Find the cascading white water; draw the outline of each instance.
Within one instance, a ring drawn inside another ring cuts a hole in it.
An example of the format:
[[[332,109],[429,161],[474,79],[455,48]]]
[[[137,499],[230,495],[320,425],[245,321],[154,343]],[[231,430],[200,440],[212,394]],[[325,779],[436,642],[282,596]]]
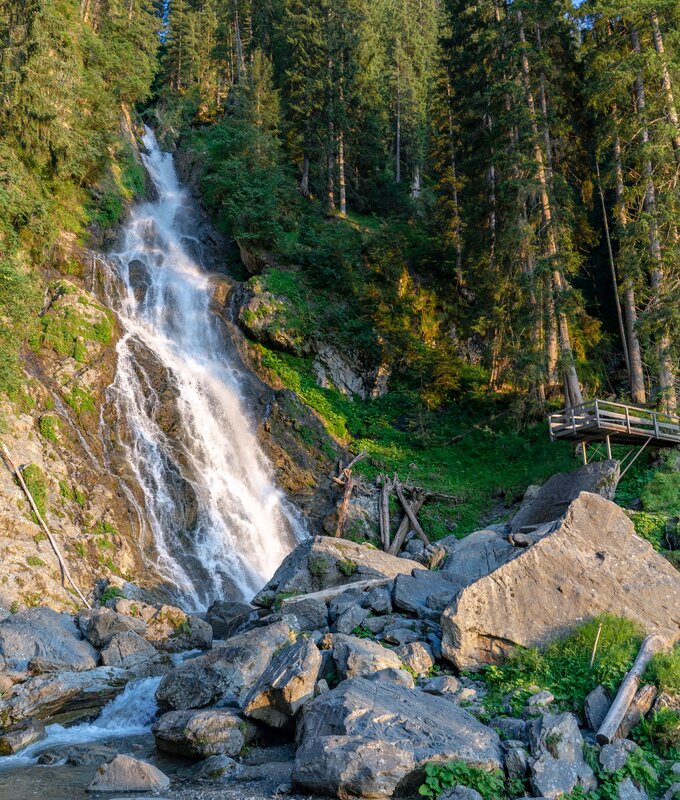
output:
[[[28,766],[36,762],[41,752],[52,747],[86,744],[148,733],[158,714],[158,709],[155,699],[155,692],[160,682],[161,677],[152,677],[133,682],[127,685],[123,693],[110,702],[95,721],[66,727],[59,724],[53,724],[46,727],[46,737],[25,748],[16,755],[0,758],[0,770],[11,769]]]
[[[188,227],[190,200],[178,180],[171,155],[161,151],[151,130],[147,129],[143,140],[148,152],[142,157],[158,194],[156,200],[135,207],[125,228],[122,249],[108,260],[116,274],[109,284],[109,301],[118,313],[125,333],[118,345],[118,366],[112,393],[117,409],[131,431],[126,441],[129,464],[144,494],[145,513],[154,539],[158,572],[176,588],[184,606],[202,609],[213,600],[233,593],[234,586],[248,599],[267,581],[303,530],[298,518],[273,483],[271,472],[245,408],[240,370],[226,352],[223,327],[210,311],[210,276],[190,253],[197,243]],[[161,398],[158,386],[158,366],[173,395],[176,420],[169,435],[158,420]],[[156,380],[148,374],[151,362]]]

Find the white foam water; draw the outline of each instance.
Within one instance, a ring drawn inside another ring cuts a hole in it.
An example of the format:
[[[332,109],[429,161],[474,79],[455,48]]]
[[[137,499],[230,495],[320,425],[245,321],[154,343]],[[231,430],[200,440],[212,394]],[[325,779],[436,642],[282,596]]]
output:
[[[25,748],[16,755],[0,758],[0,770],[28,766],[36,763],[40,753],[51,747],[93,743],[99,741],[144,734],[150,731],[151,727],[157,716],[158,710],[155,700],[155,692],[160,682],[160,676],[136,681],[127,685],[124,691],[108,704],[94,722],[78,724],[67,728],[58,724],[53,724],[46,727],[47,737]]]
[[[192,254],[197,242],[188,226],[190,203],[186,190],[179,183],[171,155],[161,151],[151,130],[146,128],[144,162],[157,193],[157,199],[134,208],[125,227],[122,247],[107,260],[114,273],[107,282],[109,301],[118,314],[125,332],[118,345],[118,367],[111,393],[120,417],[125,420],[131,434],[125,438],[129,465],[144,495],[144,514],[154,538],[155,565],[162,578],[177,589],[178,601],[192,610],[205,609],[212,600],[234,594],[234,587],[248,600],[268,580],[297,539],[304,534],[304,526],[274,484],[270,467],[258,442],[252,420],[245,407],[242,373],[225,348],[224,327],[211,311],[210,276]],[[171,434],[164,432],[158,418],[161,401],[157,367],[174,396],[176,420]],[[150,356],[156,378],[151,378],[147,364]]]

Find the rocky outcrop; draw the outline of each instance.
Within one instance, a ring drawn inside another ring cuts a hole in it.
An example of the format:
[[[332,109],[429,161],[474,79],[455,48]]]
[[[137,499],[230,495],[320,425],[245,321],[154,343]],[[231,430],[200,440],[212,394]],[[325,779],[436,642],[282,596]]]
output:
[[[253,606],[238,601],[218,600],[211,605],[207,612],[205,621],[212,627],[213,635],[216,639],[227,639],[238,632],[240,628],[244,627],[257,611]]]
[[[307,790],[340,797],[379,798],[416,790],[424,765],[431,761],[460,761],[489,770],[502,767],[502,754],[498,735],[466,712],[444,699],[386,681],[372,681],[356,678],[342,683],[337,688],[318,697],[307,706],[298,731],[300,745],[296,754],[293,776],[295,782]]]
[[[151,661],[161,666],[161,656],[152,645],[141,636],[133,631],[125,631],[115,635],[101,653],[102,664],[127,670],[137,670],[143,666],[151,669]]]
[[[141,602],[118,597],[109,602],[110,607],[118,614],[144,624],[143,628],[139,627],[137,631],[156,648],[164,651],[177,653],[193,649],[206,649],[212,645],[212,629],[209,624],[196,615],[191,615],[174,606],[164,605],[158,607]]]
[[[141,635],[146,631],[147,623],[140,617],[134,617],[117,613],[111,609],[106,607],[94,609],[82,609],[77,616],[77,623],[84,637],[96,648],[106,647],[117,634],[131,631]]]
[[[170,785],[170,779],[154,766],[126,755],[117,755],[112,761],[99,767],[93,780],[86,790],[90,792],[105,793],[124,792],[158,792],[167,789]]]
[[[172,711],[165,714],[154,724],[152,731],[158,748],[164,751],[192,758],[205,758],[217,755],[235,756],[241,753],[245,745],[253,739],[255,734],[254,726],[229,710],[219,709],[196,711]]]
[[[8,670],[26,670],[33,659],[40,659],[53,665],[50,671],[65,670],[81,671],[93,669],[99,660],[97,651],[89,642],[84,640],[72,616],[54,611],[50,608],[43,607],[30,609],[8,617],[0,623],[0,658]]]
[[[46,734],[44,724],[41,720],[29,718],[21,723],[14,726],[0,735],[0,756],[11,755],[35,742],[45,738]]]
[[[322,663],[322,658],[318,648],[310,639],[303,639],[295,644],[282,650],[272,661],[247,696],[244,703],[244,714],[275,728],[280,728],[286,725],[306,702],[312,698]]]
[[[443,655],[462,670],[500,661],[514,645],[537,646],[564,635],[583,621],[606,611],[638,621],[647,631],[660,630],[677,640],[680,629],[680,574],[645,541],[635,535],[633,525],[621,508],[597,495],[584,493],[573,502],[561,524],[530,547],[520,548],[516,557],[461,591],[442,615]]]
[[[30,717],[44,719],[64,714],[73,716],[91,714],[99,710],[123,690],[127,679],[125,673],[121,670],[109,667],[101,667],[84,672],[70,672],[35,677],[15,686],[0,699],[0,726],[10,727]]]
[[[421,565],[410,560],[389,555],[381,551],[346,540],[318,536],[304,542],[288,555],[267,585],[255,598],[253,602],[261,605],[272,604],[277,593],[286,595],[311,593],[323,589],[374,578],[393,578],[400,573],[410,574],[413,569],[422,569]]]
[[[609,500],[613,500],[619,480],[620,472],[619,462],[613,461],[594,462],[569,473],[562,473],[552,476],[545,484],[535,491],[530,492],[511,522],[511,529],[513,533],[559,519],[564,515],[572,502],[583,492],[598,494]]]
[[[389,368],[385,365],[369,368],[364,367],[358,360],[355,354],[344,353],[332,345],[324,343],[315,346],[315,356],[312,367],[319,386],[323,388],[334,388],[343,394],[351,396],[357,396],[363,400],[380,397],[386,393],[390,374]]]
[[[231,638],[222,646],[205,655],[188,661],[173,670],[163,678],[155,695],[161,708],[178,709],[200,708],[216,704],[240,707],[242,701],[247,693],[260,677],[278,650],[294,642],[296,634],[284,621],[252,630]]]

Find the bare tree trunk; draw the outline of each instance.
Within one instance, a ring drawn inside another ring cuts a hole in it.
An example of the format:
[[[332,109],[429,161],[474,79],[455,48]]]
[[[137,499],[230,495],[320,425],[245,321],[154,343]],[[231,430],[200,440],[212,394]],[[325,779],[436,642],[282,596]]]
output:
[[[461,287],[464,282],[462,263],[462,242],[460,212],[457,179],[457,170],[453,115],[451,105],[451,87],[450,82],[447,77],[447,101],[448,125],[451,165],[451,175],[452,197],[454,209],[454,217],[455,221],[454,226],[454,245],[456,253],[456,277]]]
[[[344,130],[343,126],[345,118],[344,93],[342,78],[341,76],[339,88],[340,121],[338,135],[338,177],[339,189],[340,215],[344,217],[347,213],[346,190],[345,159],[345,145]],[[341,64],[341,70],[344,74],[344,58]]]
[[[629,380],[632,386],[631,367],[627,339],[619,293],[619,289],[610,233],[606,206],[603,188],[602,188],[599,164],[599,160],[596,159],[596,172],[603,219],[603,225],[604,229],[614,293],[615,306],[616,310],[622,347],[627,371],[629,376]]]
[[[637,331],[637,315],[635,293],[630,277],[624,281],[624,291],[623,295],[625,316],[625,323],[629,357],[629,371],[631,390],[631,396],[634,403],[644,405],[647,399],[644,381],[644,375],[640,343]],[[621,228],[625,229],[628,222],[624,201],[624,187],[620,141],[618,135],[614,139],[614,153],[616,188],[616,199]],[[612,108],[612,113],[616,116],[616,108]]]
[[[238,5],[238,0],[234,0],[234,29],[236,56],[236,69],[237,81],[240,81],[245,68],[243,47],[240,28]]]
[[[305,197],[309,197],[309,167],[310,169],[309,157],[306,149],[303,155],[303,166],[302,175],[300,183],[300,191]]]
[[[677,111],[675,104],[671,78],[666,59],[662,35],[657,15],[654,11],[650,17],[654,45],[655,49],[661,60],[662,64],[662,87],[666,97],[667,113],[670,121],[673,126],[672,140],[676,161],[680,161],[680,124]]]
[[[401,181],[401,84],[400,67],[399,60],[397,60],[397,103],[396,126],[396,145],[395,168],[395,181],[398,185]]]
[[[651,285],[654,295],[654,299],[658,301],[663,291],[664,281],[663,257],[657,219],[656,196],[651,159],[647,158],[643,166],[643,172],[646,183],[644,202],[644,209],[650,220],[649,238],[652,261]],[[660,334],[657,346],[659,388],[661,397],[660,407],[667,413],[673,413],[677,403],[675,388],[675,371],[671,353],[671,339],[668,329],[664,326]],[[639,72],[635,79],[634,88],[637,112],[641,122],[641,138],[646,148],[650,142],[646,119],[646,101],[644,84],[642,76]],[[639,37],[636,28],[631,27],[631,45],[635,53],[641,53]]]
[[[543,156],[539,142],[539,138],[534,97],[531,85],[528,59],[524,48],[521,56],[522,72],[528,108],[530,113],[534,143],[534,155],[539,186],[539,199],[547,240],[547,255],[553,260],[558,254],[559,250],[552,215]],[[563,362],[565,393],[565,401],[568,407],[582,404],[583,399],[574,361],[568,322],[565,312],[556,305],[556,316],[560,350]],[[566,291],[565,281],[560,271],[555,268],[552,272],[552,288],[557,301]],[[521,10],[516,10],[520,40],[524,46],[526,41]]]

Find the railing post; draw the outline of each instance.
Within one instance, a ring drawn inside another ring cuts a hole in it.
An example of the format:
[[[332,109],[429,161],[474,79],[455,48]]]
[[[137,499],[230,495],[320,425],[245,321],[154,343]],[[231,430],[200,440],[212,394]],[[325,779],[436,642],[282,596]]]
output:
[[[576,433],[576,429],[575,412],[573,405],[571,409],[572,425],[572,426],[574,433]]]
[[[599,429],[600,425],[599,406],[599,404],[597,400],[596,399],[595,404],[595,409],[596,425]]]
[[[658,416],[656,412],[653,412],[655,438],[659,439],[659,431]]]
[[[630,416],[628,406],[626,406],[625,409],[625,417],[626,421],[627,431],[630,435],[631,431]]]

